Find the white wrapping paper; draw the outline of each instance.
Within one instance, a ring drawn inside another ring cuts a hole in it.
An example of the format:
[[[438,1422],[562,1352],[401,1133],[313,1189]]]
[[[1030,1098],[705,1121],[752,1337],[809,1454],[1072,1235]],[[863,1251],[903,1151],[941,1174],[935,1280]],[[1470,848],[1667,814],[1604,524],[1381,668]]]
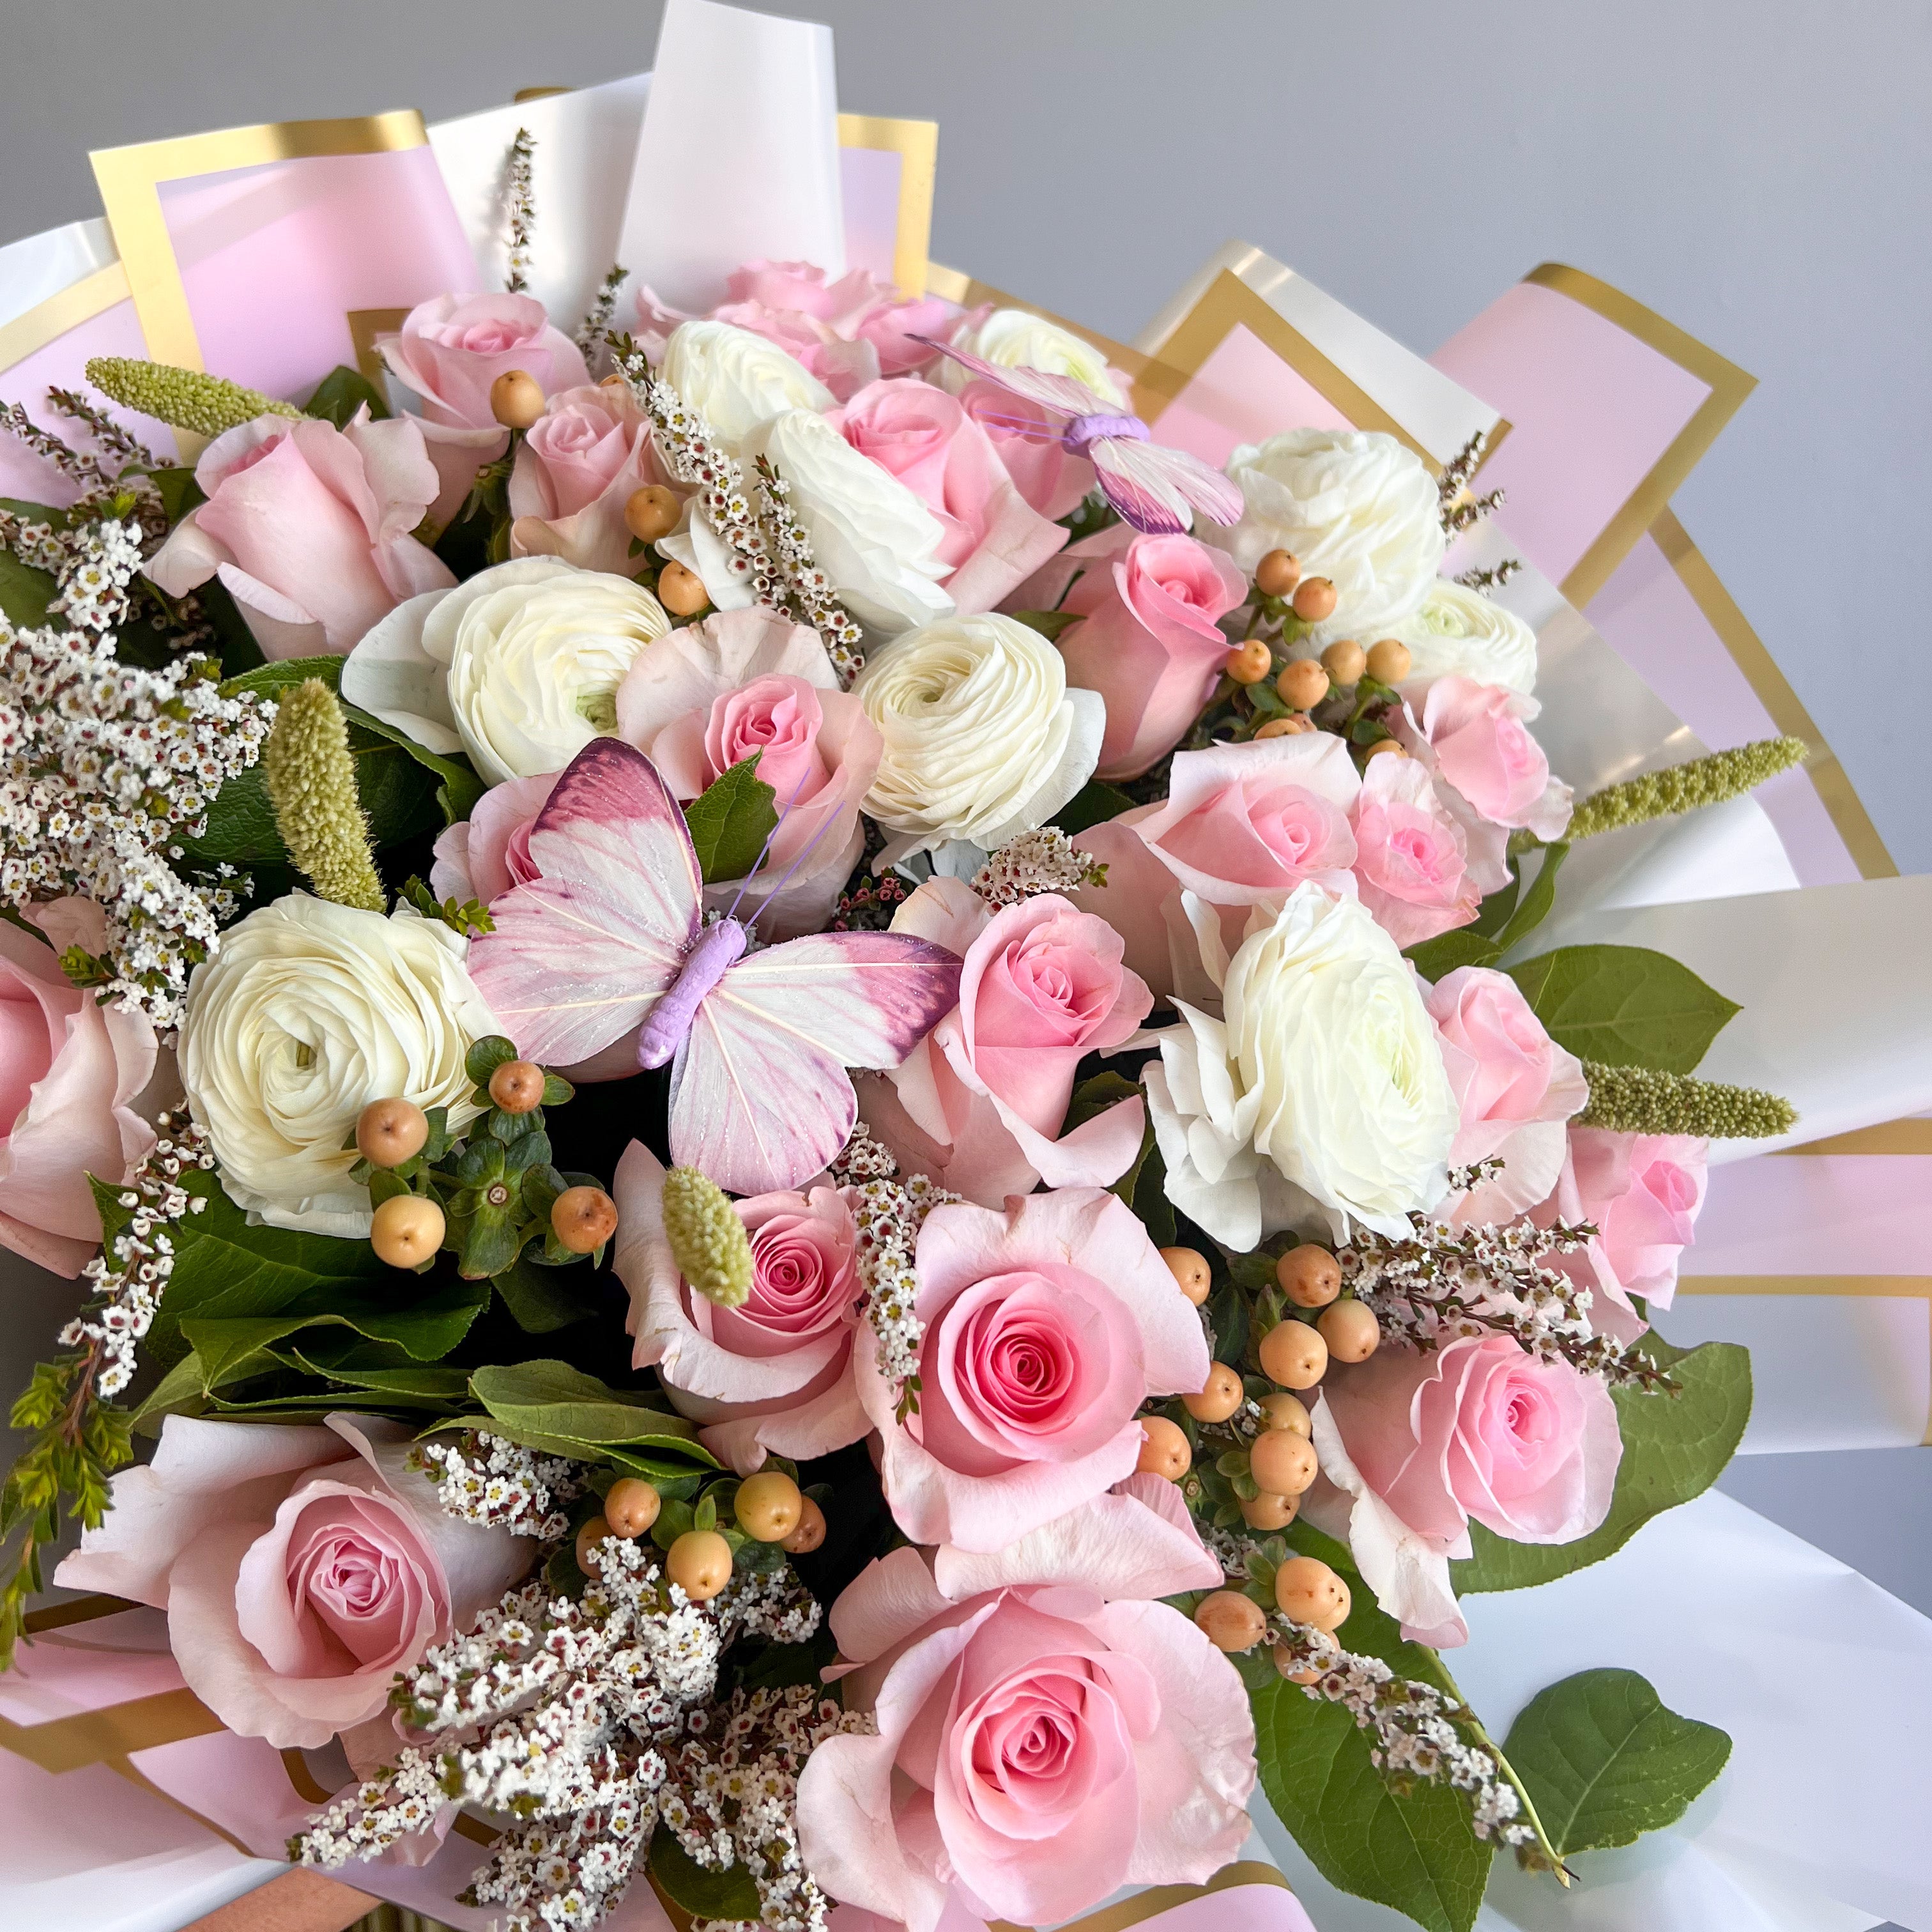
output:
[[[0,248],[0,328],[117,259],[106,220],[98,217],[25,238]]]
[[[674,308],[701,311],[724,299],[725,275],[744,262],[759,258],[811,261],[835,278],[845,269],[835,64],[831,29],[812,22],[780,20],[704,0],[668,0],[621,232],[620,257],[633,274]]]

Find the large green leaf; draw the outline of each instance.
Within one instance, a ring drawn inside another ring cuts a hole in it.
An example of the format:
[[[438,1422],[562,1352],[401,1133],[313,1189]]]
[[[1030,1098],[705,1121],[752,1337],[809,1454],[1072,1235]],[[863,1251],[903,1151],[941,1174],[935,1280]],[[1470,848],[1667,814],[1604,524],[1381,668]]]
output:
[[[1541,1691],[1520,1713],[1510,1731],[1504,1750],[1528,1790],[1550,1841],[1561,1854],[1629,1844],[1645,1833],[1673,1822],[1721,1771],[1730,1754],[1731,1740],[1722,1730],[1669,1711],[1647,1680],[1628,1670],[1598,1668],[1568,1677]]]
[[[50,574],[23,563],[10,551],[0,550],[0,616],[19,628],[40,628],[47,624],[47,604],[58,591],[56,580]]]
[[[1647,948],[1594,944],[1562,948],[1508,968],[1552,1037],[1578,1058],[1684,1075],[1694,1072],[1717,1034],[1740,1009],[1673,958]]]
[[[586,1268],[544,1265],[524,1257],[492,1278],[494,1286],[518,1327],[528,1334],[548,1334],[591,1317],[598,1310],[594,1277]]]
[[[1495,941],[1473,926],[1452,929],[1405,949],[1404,956],[1414,964],[1420,976],[1432,983],[1462,967],[1490,967],[1500,955]]]
[[[775,790],[756,776],[760,754],[731,766],[684,809],[704,882],[708,884],[745,878],[757,862],[778,821]]]
[[[736,1864],[722,1871],[712,1871],[698,1865],[685,1851],[668,1828],[660,1826],[652,1838],[647,1860],[650,1872],[670,1899],[692,1918],[712,1920],[757,1922],[762,1908],[757,1886],[749,1871]]]
[[[1136,800],[1120,789],[1098,779],[1091,779],[1056,814],[1049,823],[1072,836],[1133,808]]]
[[[644,1396],[616,1391],[562,1361],[542,1360],[510,1366],[494,1366],[477,1370],[472,1377],[472,1393],[494,1418],[514,1427],[586,1447],[638,1445],[668,1450],[716,1466],[698,1440],[697,1425],[676,1414],[653,1408]]]
[[[1611,1556],[1653,1516],[1699,1496],[1711,1486],[1735,1451],[1750,1414],[1751,1383],[1748,1350],[1736,1344],[1712,1342],[1686,1352],[1676,1348],[1652,1331],[1639,1346],[1670,1370],[1680,1390],[1675,1394],[1626,1388],[1613,1392],[1624,1446],[1609,1515],[1595,1532],[1565,1545],[1533,1545],[1508,1541],[1474,1522],[1470,1526],[1474,1557],[1451,1565],[1452,1581],[1459,1594],[1531,1587]]]
[[[1433,1932],[1468,1932],[1481,1904],[1494,1846],[1474,1835],[1467,1798],[1444,1784],[1419,1784],[1408,1796],[1396,1796],[1371,1760],[1369,1738],[1345,1709],[1279,1679],[1252,1694],[1261,1783],[1277,1815],[1324,1876],[1340,1888],[1393,1907]],[[1398,1624],[1381,1610],[1338,1544],[1298,1522],[1288,1539],[1296,1547],[1332,1563],[1348,1581],[1353,1599],[1350,1616],[1337,1634],[1348,1651],[1379,1658],[1399,1674],[1448,1689],[1450,1684],[1432,1651],[1402,1640]]]
[[[325,377],[302,406],[306,415],[328,421],[339,429],[346,426],[360,408],[368,407],[371,420],[385,420],[390,414],[386,397],[358,370],[339,364]]]

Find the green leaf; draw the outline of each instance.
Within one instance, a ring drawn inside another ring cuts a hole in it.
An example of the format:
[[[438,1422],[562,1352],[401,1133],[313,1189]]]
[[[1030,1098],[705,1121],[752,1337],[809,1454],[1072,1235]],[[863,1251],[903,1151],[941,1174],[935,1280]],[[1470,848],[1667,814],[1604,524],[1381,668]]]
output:
[[[1504,1751],[1527,1786],[1551,1842],[1561,1854],[1622,1846],[1675,1821],[1722,1770],[1731,1752],[1730,1737],[1715,1726],[1682,1717],[1664,1707],[1653,1687],[1639,1674],[1625,1670],[1598,1668],[1570,1676],[1543,1690],[1519,1714],[1509,1733]]]
[[[503,1423],[561,1440],[594,1447],[639,1445],[664,1449],[716,1467],[718,1464],[698,1440],[698,1425],[650,1406],[647,1397],[615,1390],[561,1360],[541,1360],[512,1366],[478,1369],[472,1377],[472,1392],[491,1415]]]
[[[352,704],[344,704],[343,709],[352,727],[352,750],[355,745],[354,733],[358,728],[399,748],[436,780],[434,797],[446,826],[469,818],[488,788],[466,758],[460,754],[444,754],[434,752],[410,738],[406,733]]]
[[[706,884],[743,878],[756,863],[778,820],[774,789],[756,777],[760,754],[730,766],[683,809]]]
[[[1017,621],[1038,632],[1052,642],[1057,642],[1064,631],[1082,620],[1082,614],[1056,610],[1019,611],[1009,614]]]
[[[339,429],[344,428],[361,407],[368,406],[371,420],[386,420],[390,415],[386,398],[359,370],[339,364],[319,385],[302,407],[307,416],[328,421]]]
[[[1684,1075],[1694,1072],[1718,1031],[1741,1009],[1674,959],[1649,949],[1610,945],[1564,947],[1508,968],[1552,1039],[1580,1058]]]
[[[596,1312],[597,1298],[590,1281],[563,1269],[543,1266],[520,1258],[512,1267],[493,1277],[493,1285],[519,1328],[529,1334],[546,1334],[588,1318]]]
[[[1104,1070],[1080,1082],[1072,1090],[1061,1132],[1064,1136],[1124,1100],[1142,1096],[1140,1084],[1112,1070]]]
[[[1405,949],[1403,956],[1411,961],[1420,976],[1432,984],[1462,967],[1489,967],[1500,954],[1496,943],[1472,926],[1454,928]]]
[[[58,593],[58,582],[50,573],[29,566],[8,550],[0,550],[0,615],[20,628],[40,628],[47,624],[47,604]]]
[[[694,1918],[757,1922],[762,1910],[759,1892],[749,1871],[738,1864],[716,1872],[698,1865],[679,1844],[668,1828],[660,1826],[652,1836],[647,1862],[650,1874],[669,1899]]]
[[[1136,800],[1124,791],[1097,779],[1092,779],[1048,822],[1072,836],[1135,808]]]
[[[154,486],[170,526],[179,522],[183,516],[207,500],[196,480],[193,467],[162,466],[142,472]]]
[[[1508,1541],[1474,1522],[1470,1526],[1474,1556],[1451,1564],[1452,1582],[1459,1594],[1532,1587],[1611,1556],[1653,1516],[1694,1498],[1709,1487],[1734,1454],[1750,1413],[1752,1391],[1748,1352],[1738,1344],[1712,1342],[1688,1351],[1676,1349],[1652,1330],[1637,1345],[1643,1353],[1669,1369],[1680,1390],[1674,1394],[1624,1388],[1613,1391],[1624,1446],[1610,1511],[1604,1523],[1588,1536],[1564,1545],[1530,1545]]]
[[[1538,874],[1509,918],[1494,934],[1497,952],[1504,954],[1523,941],[1547,916],[1554,905],[1557,877],[1570,848],[1568,842],[1558,841],[1545,847]]]

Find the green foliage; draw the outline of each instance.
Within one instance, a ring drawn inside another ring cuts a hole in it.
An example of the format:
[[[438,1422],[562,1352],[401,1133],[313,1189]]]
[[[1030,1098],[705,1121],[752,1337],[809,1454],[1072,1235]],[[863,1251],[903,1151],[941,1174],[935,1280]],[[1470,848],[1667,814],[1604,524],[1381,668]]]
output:
[[[391,415],[386,398],[359,370],[340,364],[321,381],[302,407],[304,414],[328,421],[339,429],[346,427],[358,410],[367,406],[371,420],[384,420]]]
[[[1136,1213],[1157,1246],[1172,1246],[1176,1240],[1174,1214],[1164,1190],[1165,1171],[1149,1116],[1146,1119],[1141,1148],[1132,1166],[1115,1181],[1111,1190]],[[1140,1084],[1107,1070],[1081,1082],[1073,1092],[1061,1131],[1063,1136],[1122,1100],[1144,1096]]]
[[[1570,848],[1568,842],[1557,842],[1544,848],[1541,863],[1526,892],[1520,888],[1520,860],[1513,860],[1510,883],[1485,898],[1475,921],[1407,948],[1404,952],[1424,978],[1433,982],[1462,967],[1490,967],[1524,939],[1546,920],[1554,904],[1558,874]]]
[[[1581,800],[1575,808],[1568,832],[1571,838],[1582,838],[1661,818],[1678,815],[1739,796],[1804,760],[1809,750],[1803,739],[1786,736],[1750,742],[1611,785]]]
[[[698,1426],[680,1416],[654,1406],[646,1396],[617,1391],[562,1361],[542,1360],[510,1366],[494,1366],[476,1370],[471,1378],[471,1392],[494,1422],[517,1432],[512,1439],[562,1444],[554,1453],[598,1457],[604,1450],[639,1448],[661,1452],[687,1464],[716,1468],[716,1461],[698,1440]]]
[[[1751,1388],[1748,1352],[1736,1343],[1710,1342],[1688,1351],[1676,1349],[1653,1331],[1636,1344],[1637,1351],[1670,1370],[1678,1393],[1648,1393],[1628,1386],[1612,1390],[1624,1446],[1609,1515],[1592,1534],[1564,1545],[1532,1545],[1508,1541],[1472,1522],[1473,1558],[1451,1565],[1452,1581],[1459,1594],[1531,1587],[1610,1557],[1655,1515],[1692,1499],[1709,1487],[1735,1452],[1750,1411]]]
[[[466,938],[494,931],[494,920],[484,903],[473,898],[460,903],[452,896],[440,902],[419,877],[412,875],[404,883],[399,895],[425,918],[439,920]]]
[[[1091,779],[1048,823],[1072,836],[1133,808],[1136,801],[1125,791],[1098,779]]]
[[[1622,1132],[1693,1136],[1706,1138],[1772,1138],[1786,1134],[1796,1124],[1797,1114],[1788,1102],[1766,1090],[1640,1068],[1614,1067],[1586,1061],[1584,1071],[1589,1089],[1588,1102],[1574,1124]]]
[[[1676,1073],[1694,1072],[1718,1033],[1741,1008],[1710,988],[1689,969],[1664,954],[1645,948],[1610,945],[1563,947],[1507,969],[1552,1038],[1579,1058]]]
[[[288,403],[203,372],[137,358],[112,357],[89,359],[85,371],[88,382],[113,400],[137,412],[210,439],[265,414],[298,419],[303,412]]]
[[[694,1919],[758,1922],[762,1907],[757,1886],[748,1870],[737,1864],[717,1872],[698,1865],[682,1848],[668,1828],[660,1826],[652,1836],[647,1860],[650,1873],[669,1898]]]
[[[704,880],[707,884],[743,878],[757,862],[778,820],[774,789],[756,777],[760,753],[730,767],[684,809]]]
[[[0,548],[0,616],[19,629],[43,628],[48,623],[47,605],[58,593],[58,583],[51,574],[23,562],[10,550]]]
[[[1018,622],[1038,632],[1051,642],[1057,643],[1063,632],[1082,620],[1081,614],[1060,610],[1021,611],[1009,614]]]
[[[493,1286],[518,1327],[527,1334],[548,1334],[589,1318],[596,1312],[596,1300],[572,1274],[522,1258],[491,1278]]]
[[[1732,1749],[1730,1736],[1716,1727],[1680,1716],[1664,1707],[1652,1686],[1636,1672],[1598,1668],[1572,1676],[1542,1690],[1520,1713],[1510,1731],[1505,1750],[1531,1793],[1552,1843],[1562,1854],[1623,1845],[1675,1821],[1724,1768]]]

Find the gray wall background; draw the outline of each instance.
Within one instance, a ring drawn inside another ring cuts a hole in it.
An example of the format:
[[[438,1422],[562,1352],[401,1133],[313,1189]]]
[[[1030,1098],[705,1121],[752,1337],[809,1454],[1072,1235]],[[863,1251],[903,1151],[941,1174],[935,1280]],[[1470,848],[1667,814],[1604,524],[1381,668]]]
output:
[[[1677,510],[1830,738],[1903,869],[1932,869],[1924,722],[1932,709],[1927,590],[1931,494],[1932,5],[1922,0],[1494,1],[1479,8],[1403,0],[766,0],[835,26],[844,105],[942,124],[934,255],[1120,337],[1130,336],[1215,244],[1236,234],[1290,263],[1381,327],[1426,353],[1538,260],[1567,260],[1630,292],[1760,376],[1761,386],[1678,495]],[[87,149],[243,123],[418,106],[431,119],[496,104],[527,85],[590,83],[649,65],[660,8],[646,0],[314,0],[306,6],[151,0],[0,3],[0,242],[98,212]],[[1724,1480],[1732,1492],[1932,1611],[1932,1459],[1904,1450],[1742,1460]],[[70,1292],[0,1266],[7,1390],[47,1346]]]

